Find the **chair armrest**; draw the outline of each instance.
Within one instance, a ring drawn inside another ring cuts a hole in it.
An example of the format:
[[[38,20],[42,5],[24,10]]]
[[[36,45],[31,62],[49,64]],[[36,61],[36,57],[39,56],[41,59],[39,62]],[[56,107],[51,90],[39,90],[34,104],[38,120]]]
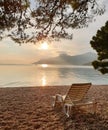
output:
[[[65,102],[64,101],[64,96],[63,96],[59,94],[54,95],[56,96],[52,96],[52,106],[55,107],[57,103],[58,104]]]
[[[56,101],[59,102],[63,102],[64,100],[62,95],[58,94],[56,94]]]

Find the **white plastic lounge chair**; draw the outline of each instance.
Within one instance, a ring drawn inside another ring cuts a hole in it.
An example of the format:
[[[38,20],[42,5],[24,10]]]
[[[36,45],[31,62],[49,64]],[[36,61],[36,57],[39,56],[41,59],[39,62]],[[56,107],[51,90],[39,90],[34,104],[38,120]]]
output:
[[[88,91],[92,84],[90,83],[81,83],[77,84],[72,84],[66,95],[63,96],[59,94],[57,94],[51,98],[53,98],[52,106],[58,108],[58,107],[62,107],[66,115],[69,117],[71,113],[72,108],[74,107],[78,107],[87,105],[91,105],[92,103],[93,107],[95,113],[96,111],[96,102],[94,101],[85,101],[84,103],[84,98],[85,98]]]

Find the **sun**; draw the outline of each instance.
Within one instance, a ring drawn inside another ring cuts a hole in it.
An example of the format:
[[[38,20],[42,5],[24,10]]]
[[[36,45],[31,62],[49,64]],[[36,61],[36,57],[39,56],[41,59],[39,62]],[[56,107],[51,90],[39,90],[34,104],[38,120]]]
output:
[[[50,47],[49,46],[47,42],[43,42],[40,46],[40,49],[46,50]]]

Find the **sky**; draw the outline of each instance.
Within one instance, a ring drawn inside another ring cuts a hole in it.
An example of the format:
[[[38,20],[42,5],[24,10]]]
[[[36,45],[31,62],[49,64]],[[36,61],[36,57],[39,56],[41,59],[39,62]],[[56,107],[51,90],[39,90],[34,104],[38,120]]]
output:
[[[13,64],[17,63],[22,64],[30,64],[44,58],[53,57],[57,56],[62,53],[66,53],[70,55],[76,55],[88,52],[92,52],[93,50],[90,45],[90,41],[92,38],[96,33],[98,29],[100,29],[101,26],[105,25],[105,23],[108,19],[108,1],[106,0],[105,4],[106,6],[106,11],[104,14],[104,15],[96,17],[96,21],[89,24],[88,28],[79,29],[77,30],[73,30],[73,39],[71,40],[62,40],[58,42],[54,42],[50,43],[48,49],[43,49],[42,46],[38,45],[35,45],[30,43],[26,44],[22,44],[20,47],[19,44],[13,42],[11,39],[7,38],[6,38],[1,41],[0,42],[0,63],[4,63]]]

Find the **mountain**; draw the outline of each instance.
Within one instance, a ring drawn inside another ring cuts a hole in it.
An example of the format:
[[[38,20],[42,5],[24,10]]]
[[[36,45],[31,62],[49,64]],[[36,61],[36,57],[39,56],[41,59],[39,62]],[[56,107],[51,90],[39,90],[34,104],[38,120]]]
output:
[[[86,53],[78,55],[72,56],[67,54],[63,54],[65,53],[58,55],[60,56],[49,58],[43,59],[33,63],[34,64],[54,64],[61,65],[59,64],[66,65],[90,65],[92,61],[96,60],[97,56],[95,53],[89,52],[87,53]]]
[[[9,66],[14,65],[18,66],[17,65],[19,66],[28,65],[30,64],[19,64],[15,63],[17,64],[12,63],[14,64],[4,63],[0,63],[0,65],[11,65]]]

